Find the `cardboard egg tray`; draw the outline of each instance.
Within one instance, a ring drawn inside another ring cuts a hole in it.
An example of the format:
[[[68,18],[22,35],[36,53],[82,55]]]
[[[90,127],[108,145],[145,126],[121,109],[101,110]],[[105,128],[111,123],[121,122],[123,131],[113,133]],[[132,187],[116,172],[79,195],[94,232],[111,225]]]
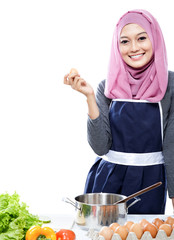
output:
[[[144,232],[144,233],[140,240],[170,240],[174,240],[174,229],[172,232],[170,236],[171,237],[167,237],[166,233],[162,230],[159,230],[156,236],[156,238],[152,238],[152,237],[149,231]],[[93,229],[90,229],[87,234],[88,237],[92,240],[105,240],[105,238],[103,236],[99,236],[99,233]],[[130,231],[126,239],[127,240],[139,240],[136,236],[135,233],[131,232]],[[122,240],[119,234],[114,233],[114,234],[111,240]]]

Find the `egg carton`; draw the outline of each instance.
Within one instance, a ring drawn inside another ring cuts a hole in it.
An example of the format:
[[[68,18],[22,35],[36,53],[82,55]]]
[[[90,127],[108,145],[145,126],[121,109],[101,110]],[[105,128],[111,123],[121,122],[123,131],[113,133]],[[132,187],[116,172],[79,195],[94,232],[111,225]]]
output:
[[[170,236],[171,237],[167,237],[166,233],[162,230],[159,230],[156,236],[156,238],[152,238],[152,237],[149,231],[144,232],[144,233],[140,240],[174,240],[174,229],[172,232]],[[88,233],[87,231],[87,236],[92,240],[105,240],[105,238],[104,237],[99,235],[99,232],[98,232],[93,229],[89,229]],[[135,234],[134,232],[129,232],[128,236],[127,236],[126,240],[139,240]],[[114,233],[111,239],[112,240],[122,240],[119,234],[115,233]]]

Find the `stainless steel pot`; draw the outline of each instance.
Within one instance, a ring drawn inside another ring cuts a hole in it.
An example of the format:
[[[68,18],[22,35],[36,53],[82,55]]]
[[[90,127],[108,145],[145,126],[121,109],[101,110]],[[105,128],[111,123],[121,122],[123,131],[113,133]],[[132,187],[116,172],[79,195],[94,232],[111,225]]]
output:
[[[136,197],[155,188],[160,186],[163,182],[158,182],[137,192],[127,197],[123,195],[106,193],[93,193],[81,195],[75,197],[75,203],[69,199],[68,198],[64,199],[64,201],[73,205],[76,209],[76,213],[75,222],[82,228],[86,229],[93,228],[98,230],[103,226],[108,226],[112,223],[114,222],[118,222],[119,224],[123,224],[126,222],[127,218],[127,212],[129,207],[130,207],[138,201],[141,199],[137,198],[134,197]],[[127,206],[127,201],[134,198],[136,199],[131,203],[131,204]]]
[[[100,230],[102,226],[108,226],[112,223],[114,222],[118,222],[119,224],[123,224],[126,222],[127,218],[127,214],[128,208],[141,199],[137,198],[129,205],[127,205],[127,202],[121,203],[114,205],[114,203],[120,200],[122,200],[126,198],[126,196],[121,195],[117,194],[99,193],[91,193],[89,194],[80,195],[76,197],[75,198],[75,203],[69,199],[67,197],[64,201],[71,204],[75,207],[76,210],[75,219],[76,224],[80,226],[83,229],[88,229],[92,228],[98,230]]]

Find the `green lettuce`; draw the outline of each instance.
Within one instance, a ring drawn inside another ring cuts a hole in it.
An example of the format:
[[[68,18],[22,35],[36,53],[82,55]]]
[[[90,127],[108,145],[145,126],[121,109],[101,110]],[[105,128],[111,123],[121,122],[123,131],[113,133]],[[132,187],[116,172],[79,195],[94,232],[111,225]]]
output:
[[[38,216],[32,214],[28,212],[28,207],[24,202],[20,203],[20,199],[19,195],[15,192],[14,194],[10,195],[8,193],[2,194],[0,196],[0,240],[24,240],[25,238],[26,233],[29,228],[34,225],[37,225],[41,226],[42,225],[42,221],[40,221]]]

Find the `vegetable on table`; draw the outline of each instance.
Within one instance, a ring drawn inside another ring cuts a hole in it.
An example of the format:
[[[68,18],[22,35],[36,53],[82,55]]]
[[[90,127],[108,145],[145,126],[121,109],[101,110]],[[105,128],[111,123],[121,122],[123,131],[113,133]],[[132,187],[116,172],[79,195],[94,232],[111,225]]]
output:
[[[46,240],[56,240],[56,235],[53,229],[49,227],[32,226],[27,232],[26,235],[25,240],[43,240],[41,239]]]
[[[75,234],[72,230],[66,229],[60,229],[56,234],[56,238],[57,236],[56,240],[75,240],[76,239],[76,235]]]
[[[28,212],[28,207],[25,203],[21,202],[20,203],[20,198],[18,194],[15,191],[15,193],[11,195],[7,193],[1,194],[0,195],[0,240],[23,240],[25,239],[25,235],[27,231],[31,226],[36,225],[42,225],[43,223],[44,222],[40,221],[38,216],[32,214]]]

